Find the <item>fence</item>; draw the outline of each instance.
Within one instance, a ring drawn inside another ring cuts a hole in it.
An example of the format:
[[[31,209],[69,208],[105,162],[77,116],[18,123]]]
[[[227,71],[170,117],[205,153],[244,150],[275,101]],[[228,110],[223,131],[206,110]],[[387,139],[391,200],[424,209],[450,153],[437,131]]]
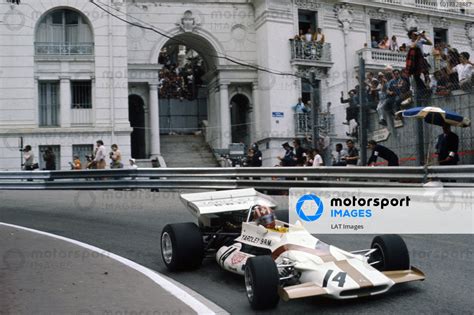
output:
[[[420,161],[417,160],[417,145],[415,136],[417,132],[415,118],[405,118],[401,127],[394,127],[393,115],[388,121],[388,127],[385,127],[379,124],[377,114],[373,112],[370,116],[368,127],[368,135],[369,139],[373,138],[374,134],[379,133],[384,129],[387,128],[390,133],[389,139],[380,143],[385,146],[396,152],[399,157],[401,165],[406,166],[413,166],[420,165]],[[474,104],[474,93],[466,93],[461,95],[455,95],[440,97],[436,97],[431,100],[430,106],[439,107],[456,112],[466,117],[473,118]],[[474,164],[474,132],[473,127],[463,128],[452,127],[452,131],[459,136],[459,146],[460,164]],[[425,123],[423,124],[424,142],[424,151],[428,158],[428,163],[433,163],[435,159],[435,147],[438,135],[442,133],[441,127]]]
[[[474,166],[438,166],[436,167],[333,167],[310,168],[302,167],[254,168],[158,168],[127,170],[123,169],[111,170],[5,172],[0,172],[0,190],[81,190],[96,189],[100,190],[115,189],[145,189],[156,188],[179,189],[227,189],[250,188],[265,190],[287,190],[294,187],[420,187],[428,181],[446,181],[443,185],[447,187],[474,187]]]

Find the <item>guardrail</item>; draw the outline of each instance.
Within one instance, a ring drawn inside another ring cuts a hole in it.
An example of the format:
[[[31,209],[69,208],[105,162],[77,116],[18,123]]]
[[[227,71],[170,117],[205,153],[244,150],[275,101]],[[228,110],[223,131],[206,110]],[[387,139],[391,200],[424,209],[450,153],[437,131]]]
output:
[[[420,187],[430,181],[443,181],[443,186],[454,187],[474,187],[474,165],[461,166],[401,167],[323,167],[319,168],[299,167],[227,168],[148,168],[132,170],[124,169],[102,170],[64,171],[26,171],[0,172],[0,190],[77,190],[136,189],[151,189],[155,188],[178,189],[222,189],[253,188],[265,190],[286,190],[293,187]]]

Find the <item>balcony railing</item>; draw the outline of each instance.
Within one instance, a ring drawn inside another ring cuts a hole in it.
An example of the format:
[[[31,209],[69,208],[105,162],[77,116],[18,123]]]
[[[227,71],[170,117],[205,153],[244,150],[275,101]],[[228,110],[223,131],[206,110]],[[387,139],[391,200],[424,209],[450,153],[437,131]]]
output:
[[[321,44],[317,42],[307,42],[299,40],[290,39],[291,53],[291,59],[295,61],[315,61],[331,63],[331,45],[328,43]]]
[[[81,126],[82,125],[92,125],[93,123],[93,112],[91,108],[72,108],[71,111],[71,125]]]
[[[357,51],[359,58],[361,55],[364,59],[367,65],[378,65],[382,66],[391,65],[392,67],[399,68],[405,67],[407,52],[401,52],[389,50],[381,49],[369,48],[365,48]]]
[[[376,68],[382,68],[389,65],[395,68],[404,68],[406,64],[406,59],[407,53],[383,49],[369,48],[365,48],[357,51],[358,57],[363,57],[365,61],[366,66]],[[429,55],[425,57],[431,67],[431,71],[435,70],[434,69],[434,63],[432,55]]]
[[[55,43],[39,42],[35,42],[35,55],[59,55],[63,56],[80,55],[94,55],[94,43]]]
[[[295,113],[295,136],[300,137],[302,137],[307,136],[312,134],[312,124],[311,113]]]
[[[376,0],[376,2],[395,5],[399,5],[424,9],[441,12],[448,12],[452,13],[465,15],[472,16],[474,15],[474,3],[469,1],[439,0]]]
[[[313,131],[312,115],[311,111],[306,113],[295,113],[295,137],[304,137],[312,135]],[[334,124],[334,115],[329,112],[320,112],[318,115],[318,122],[317,126],[319,126],[319,133],[322,135],[326,135],[334,132],[333,128]]]

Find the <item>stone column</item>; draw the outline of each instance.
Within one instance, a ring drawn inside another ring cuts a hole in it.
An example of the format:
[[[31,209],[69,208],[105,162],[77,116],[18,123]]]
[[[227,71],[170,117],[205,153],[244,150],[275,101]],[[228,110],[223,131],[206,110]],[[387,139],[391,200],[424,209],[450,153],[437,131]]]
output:
[[[252,143],[262,138],[262,127],[261,129],[262,124],[260,116],[260,107],[259,98],[258,83],[254,82],[252,86],[252,103],[253,101],[252,124],[251,133],[252,133],[250,138]]]
[[[67,128],[71,126],[71,86],[70,77],[61,76],[60,79],[60,106],[59,113],[60,117],[59,118],[60,126],[63,128]]]
[[[221,148],[226,149],[231,142],[231,114],[229,104],[228,84],[220,84],[220,111],[221,143]]]
[[[160,155],[160,140],[159,117],[159,107],[158,88],[158,84],[152,83],[149,86],[149,102],[150,124],[150,140],[151,146],[150,150],[151,158],[155,156]]]

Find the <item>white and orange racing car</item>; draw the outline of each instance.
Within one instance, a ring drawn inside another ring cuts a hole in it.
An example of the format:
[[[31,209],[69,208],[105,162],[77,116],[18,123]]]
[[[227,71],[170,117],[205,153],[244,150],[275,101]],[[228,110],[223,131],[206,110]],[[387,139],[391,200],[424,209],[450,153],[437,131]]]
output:
[[[371,248],[349,252],[323,242],[306,231],[298,221],[294,225],[275,219],[279,216],[288,218],[288,213],[270,210],[276,207],[276,203],[271,198],[252,189],[185,194],[181,195],[181,199],[198,221],[198,225],[191,223],[167,224],[161,233],[161,249],[163,261],[169,270],[174,271],[196,268],[200,266],[204,257],[213,256],[223,269],[245,276],[246,295],[253,309],[267,309],[275,307],[280,299],[287,300],[312,296],[325,296],[337,299],[346,299],[379,294],[386,292],[395,284],[425,279],[425,275],[419,269],[410,266],[408,249],[402,238],[397,235],[386,235],[376,236],[373,240]]]

